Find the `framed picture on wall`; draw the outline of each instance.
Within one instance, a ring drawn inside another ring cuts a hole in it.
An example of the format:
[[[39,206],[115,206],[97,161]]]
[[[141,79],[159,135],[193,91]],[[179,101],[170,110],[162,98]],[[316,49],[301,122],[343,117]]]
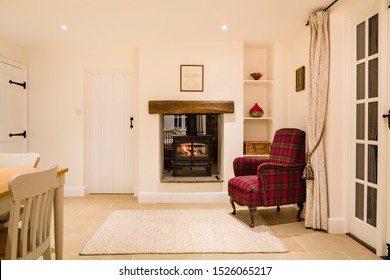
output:
[[[203,65],[181,65],[180,68],[180,91],[185,92],[203,92]]]
[[[302,66],[296,70],[296,92],[301,91],[305,89],[305,66]]]

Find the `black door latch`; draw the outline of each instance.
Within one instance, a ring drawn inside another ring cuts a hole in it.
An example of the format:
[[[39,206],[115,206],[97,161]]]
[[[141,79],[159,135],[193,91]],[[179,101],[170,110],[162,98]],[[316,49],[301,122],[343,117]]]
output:
[[[22,137],[26,138],[26,131],[21,132],[23,133],[11,133],[10,132],[9,137],[20,136],[24,136]]]
[[[388,114],[383,114],[383,118],[387,118],[388,120],[388,125],[390,130],[390,111],[389,109]]]

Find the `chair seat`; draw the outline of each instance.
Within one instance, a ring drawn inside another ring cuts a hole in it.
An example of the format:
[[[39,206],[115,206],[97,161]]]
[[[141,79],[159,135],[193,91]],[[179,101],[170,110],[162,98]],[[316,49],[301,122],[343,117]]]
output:
[[[230,197],[234,197],[235,202],[239,205],[244,206],[248,206],[249,208],[253,208],[261,205],[261,200],[259,192],[258,181],[258,175],[252,175],[250,176],[239,176],[231,178],[228,183],[228,193]]]

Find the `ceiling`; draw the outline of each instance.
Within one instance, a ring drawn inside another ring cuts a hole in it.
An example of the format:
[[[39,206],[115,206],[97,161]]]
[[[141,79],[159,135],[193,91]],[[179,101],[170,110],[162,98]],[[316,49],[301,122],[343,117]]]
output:
[[[280,0],[32,0],[0,0],[0,38],[11,40],[23,46],[37,48],[78,47],[123,47],[136,45],[141,42],[174,41],[238,41],[252,43],[264,43],[287,40],[300,29],[304,27],[310,13],[327,7],[333,0],[296,0],[292,1]],[[225,32],[221,28],[224,23],[228,28]],[[67,30],[60,29],[63,24],[68,26]]]

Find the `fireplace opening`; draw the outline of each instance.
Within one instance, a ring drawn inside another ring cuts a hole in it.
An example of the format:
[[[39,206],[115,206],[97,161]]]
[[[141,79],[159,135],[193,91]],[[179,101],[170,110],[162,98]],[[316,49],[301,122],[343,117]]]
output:
[[[219,172],[219,154],[218,150],[219,144],[218,114],[208,114],[204,115],[196,114],[187,114],[185,115],[163,115],[163,136],[164,171],[165,176],[180,177],[210,177],[214,175],[217,179]]]

